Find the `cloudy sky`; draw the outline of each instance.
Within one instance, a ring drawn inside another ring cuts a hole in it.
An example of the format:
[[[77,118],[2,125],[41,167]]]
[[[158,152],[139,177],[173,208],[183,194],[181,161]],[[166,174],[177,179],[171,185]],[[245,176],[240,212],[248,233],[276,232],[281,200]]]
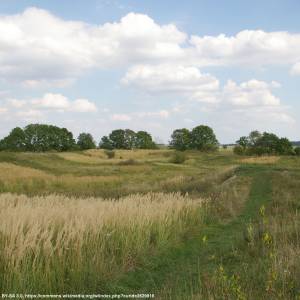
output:
[[[174,1],[142,0],[46,0],[40,1],[0,0],[0,137],[4,137],[14,126],[24,126],[31,122],[48,123],[69,128],[75,135],[83,131],[91,132],[97,141],[104,135],[117,128],[130,128],[134,130],[147,130],[159,141],[167,142],[173,129],[185,127],[190,128],[200,124],[206,124],[214,128],[220,142],[229,143],[254,129],[271,131],[294,140],[300,140],[300,0],[266,0],[262,1],[214,0]]]

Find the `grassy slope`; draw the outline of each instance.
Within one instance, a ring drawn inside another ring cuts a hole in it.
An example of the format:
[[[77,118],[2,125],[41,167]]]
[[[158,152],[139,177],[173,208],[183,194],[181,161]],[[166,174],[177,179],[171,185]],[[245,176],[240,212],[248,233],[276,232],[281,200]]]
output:
[[[167,250],[158,257],[147,259],[147,263],[140,269],[128,274],[123,278],[111,285],[109,291],[130,292],[134,291],[145,292],[155,292],[160,299],[291,299],[297,299],[300,295],[300,287],[297,283],[299,278],[291,276],[290,281],[283,282],[278,279],[278,274],[272,270],[272,265],[276,257],[277,248],[265,239],[265,234],[261,228],[263,220],[268,217],[263,215],[265,209],[273,204],[272,181],[280,175],[283,170],[295,171],[289,161],[283,161],[280,166],[266,166],[250,165],[240,167],[237,172],[239,176],[252,177],[252,184],[249,196],[240,214],[229,222],[224,223],[221,219],[217,219],[213,212],[209,216],[205,229],[191,233],[188,239],[175,247]],[[251,248],[247,230],[252,223],[254,228],[258,226],[258,233],[256,245]],[[299,275],[298,267],[294,274]],[[282,247],[279,240],[277,247]],[[284,189],[284,181],[281,185]],[[277,218],[275,222],[281,222]]]
[[[139,270],[133,272],[110,287],[112,291],[119,290],[123,292],[129,292],[133,290],[149,292],[158,291],[165,288],[163,299],[169,296],[172,300],[177,295],[180,299],[186,295],[189,300],[189,290],[185,290],[184,284],[187,279],[187,273],[190,280],[197,281],[199,274],[197,267],[199,264],[201,274],[214,271],[221,263],[226,266],[232,268],[241,262],[232,258],[232,248],[243,242],[244,236],[244,225],[251,219],[255,219],[260,207],[271,200],[271,193],[270,172],[251,172],[247,169],[243,170],[241,168],[240,173],[244,175],[247,171],[247,175],[253,177],[253,181],[250,194],[242,213],[230,222],[226,224],[218,223],[214,217],[207,220],[206,228],[199,232],[193,232],[186,241],[176,247],[169,249],[162,255],[154,258]],[[171,290],[176,292],[174,294],[168,295]],[[203,241],[206,236],[207,242]],[[209,258],[214,256],[213,261]]]
[[[205,228],[192,230],[182,241],[175,245],[165,247],[164,251],[154,254],[150,257],[145,257],[134,270],[104,286],[99,287],[100,291],[119,292],[152,292],[164,299],[259,299],[263,298],[274,299],[295,299],[299,293],[299,286],[293,282],[289,288],[280,286],[268,288],[271,284],[269,278],[272,262],[269,258],[276,249],[262,241],[267,226],[262,226],[262,214],[260,210],[263,206],[268,210],[274,203],[274,180],[286,172],[296,180],[293,186],[288,185],[289,178],[282,177],[275,183],[281,187],[283,199],[289,192],[286,187],[293,189],[294,194],[290,195],[299,202],[299,197],[300,163],[299,158],[285,158],[270,164],[242,164],[240,159],[227,153],[222,153],[215,155],[200,155],[193,153],[189,153],[189,160],[184,165],[176,166],[169,164],[162,152],[157,156],[157,160],[146,161],[150,157],[142,158],[138,166],[121,166],[116,163],[109,165],[105,162],[93,164],[68,160],[55,154],[38,155],[34,154],[10,154],[0,153],[0,162],[7,162],[44,171],[55,176],[63,176],[67,174],[77,177],[86,176],[103,176],[118,174],[119,182],[109,185],[101,186],[95,185],[94,189],[98,194],[99,188],[104,189],[107,196],[114,196],[113,191],[117,188],[120,195],[132,192],[142,192],[153,189],[171,191],[176,190],[203,195],[217,195],[216,199],[222,194],[218,189],[229,178],[235,177],[239,180],[245,179],[252,182],[250,192],[246,202],[239,203],[239,199],[234,197],[237,213],[229,215],[216,209],[221,204],[209,205]],[[252,223],[256,233],[254,246],[251,246],[248,229]],[[28,192],[40,193],[45,187],[41,184]],[[284,212],[293,214],[299,210],[299,204],[293,204],[290,211]],[[171,183],[167,181],[182,175],[186,178],[182,181]],[[61,184],[61,193],[70,193],[67,186]],[[83,185],[75,192],[80,194],[87,185]],[[53,185],[48,192],[57,191],[57,186]],[[235,170],[230,168],[236,165],[241,165]],[[16,187],[10,184],[9,188]]]

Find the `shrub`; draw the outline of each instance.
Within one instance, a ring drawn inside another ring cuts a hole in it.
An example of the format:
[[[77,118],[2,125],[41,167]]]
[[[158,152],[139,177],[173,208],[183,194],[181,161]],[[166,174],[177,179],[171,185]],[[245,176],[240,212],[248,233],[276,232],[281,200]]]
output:
[[[233,148],[233,152],[238,155],[243,155],[245,154],[245,150],[242,146],[238,145],[237,145]]]
[[[296,147],[294,150],[295,154],[299,156],[300,156],[300,147]]]
[[[129,160],[125,160],[118,163],[120,165],[137,165],[138,163],[136,160],[132,159],[127,159]]]
[[[179,151],[175,151],[170,160],[171,163],[177,164],[181,164],[185,162],[186,158],[186,157],[185,153]]]
[[[115,157],[115,151],[111,150],[105,150],[105,154],[107,155],[108,159],[111,159]]]

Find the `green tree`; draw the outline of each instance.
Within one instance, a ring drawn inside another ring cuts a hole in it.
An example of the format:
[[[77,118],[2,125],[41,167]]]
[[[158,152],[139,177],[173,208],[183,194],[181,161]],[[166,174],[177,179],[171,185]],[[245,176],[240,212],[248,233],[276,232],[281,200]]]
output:
[[[236,143],[243,148],[244,151],[250,144],[249,139],[249,137],[243,136],[242,136]]]
[[[26,148],[25,138],[25,134],[22,128],[18,127],[16,127],[11,131],[9,135],[0,141],[0,150],[20,151],[24,151]]]
[[[139,131],[136,133],[135,140],[135,147],[139,149],[152,149],[156,148],[156,145],[152,139],[152,137],[148,132],[144,131]]]
[[[96,148],[96,145],[94,140],[91,134],[87,133],[80,133],[77,140],[77,144],[81,150],[94,149]]]
[[[296,147],[294,150],[295,154],[298,156],[300,156],[300,147]]]
[[[195,127],[191,132],[191,148],[203,151],[212,151],[217,150],[218,146],[218,140],[217,140],[212,128],[209,127],[209,126],[202,125]]]
[[[175,149],[181,151],[188,150],[186,149],[190,148],[191,138],[191,134],[189,130],[185,128],[181,128],[183,129],[178,129],[174,130],[171,136],[170,146]]]
[[[255,154],[261,155],[266,154],[278,154],[278,147],[280,140],[277,135],[276,135],[272,133],[264,132],[255,142],[252,147]]]
[[[65,128],[60,128],[56,126],[51,125],[39,124],[31,124],[26,126],[24,130],[25,138],[25,147],[27,151],[34,151],[36,152],[53,150],[60,151],[67,151],[72,149],[75,145],[75,141],[72,133]]]
[[[283,155],[290,155],[294,153],[293,146],[291,142],[286,138],[280,138],[277,145],[276,150],[278,154]]]
[[[99,144],[99,148],[103,149],[112,150],[113,148],[112,142],[109,138],[108,136],[103,136],[101,139],[100,143]]]
[[[124,132],[124,148],[127,149],[133,149],[135,146],[136,134],[133,130],[127,129],[125,129]]]
[[[117,129],[112,131],[109,136],[109,139],[111,142],[113,149],[126,149],[125,138],[125,131],[121,129]]]
[[[250,133],[248,137],[249,145],[251,146],[255,146],[257,142],[257,141],[261,139],[262,135],[258,130],[257,130],[250,132]]]

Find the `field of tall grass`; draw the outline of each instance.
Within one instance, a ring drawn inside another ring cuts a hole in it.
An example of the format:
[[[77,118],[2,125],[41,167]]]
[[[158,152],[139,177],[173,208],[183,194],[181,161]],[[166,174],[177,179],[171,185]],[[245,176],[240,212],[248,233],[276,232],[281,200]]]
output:
[[[69,198],[55,195],[40,197],[17,196],[12,194],[1,194],[0,199],[0,225],[1,241],[0,245],[1,279],[1,289],[8,292],[31,293],[77,293],[100,292],[102,287],[110,281],[143,262],[146,257],[179,241],[190,230],[200,225],[202,221],[203,201],[178,194],[149,193],[144,195],[138,194],[122,198],[117,201],[113,199],[107,200],[96,198]]]
[[[146,292],[155,293],[157,299],[284,299],[300,299],[300,236],[299,209],[300,197],[300,159],[296,157],[240,157],[227,150],[211,154],[188,150],[185,154],[185,159],[179,163],[172,162],[173,150],[116,151],[115,156],[110,158],[102,149],[81,152],[59,153],[14,153],[0,152],[0,291],[5,293],[84,294],[126,292]]]

